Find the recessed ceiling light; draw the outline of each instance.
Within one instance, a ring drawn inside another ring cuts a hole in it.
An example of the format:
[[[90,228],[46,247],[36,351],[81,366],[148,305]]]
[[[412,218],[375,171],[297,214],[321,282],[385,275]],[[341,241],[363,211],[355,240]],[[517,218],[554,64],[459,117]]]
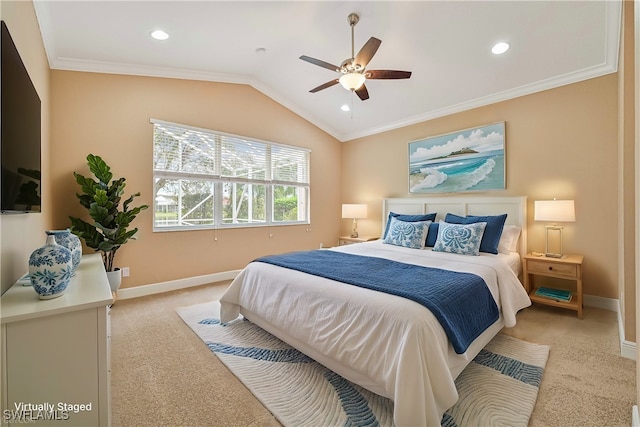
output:
[[[165,32],[161,30],[156,30],[151,33],[151,35],[152,37],[157,40],[165,40],[169,38],[169,35]]]
[[[510,47],[509,43],[505,42],[498,42],[493,46],[491,50],[492,52],[493,53],[497,55],[505,53],[509,48]]]
[[[349,105],[345,104],[341,106],[341,110],[346,112],[349,111],[350,111],[350,109]]]
[[[259,55],[264,55],[266,52],[266,48],[257,48],[255,51],[256,54]]]

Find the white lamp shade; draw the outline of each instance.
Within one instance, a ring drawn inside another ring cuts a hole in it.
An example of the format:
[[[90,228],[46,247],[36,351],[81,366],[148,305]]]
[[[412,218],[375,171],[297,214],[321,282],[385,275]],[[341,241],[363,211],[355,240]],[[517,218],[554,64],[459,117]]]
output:
[[[361,87],[364,83],[366,79],[364,75],[360,73],[348,73],[342,75],[339,79],[340,84],[347,90],[356,90]]]
[[[361,219],[367,218],[367,204],[342,204],[342,218]]]
[[[575,222],[575,211],[574,200],[551,200],[547,201],[534,201],[534,207],[535,211],[534,220],[538,221],[559,222]]]

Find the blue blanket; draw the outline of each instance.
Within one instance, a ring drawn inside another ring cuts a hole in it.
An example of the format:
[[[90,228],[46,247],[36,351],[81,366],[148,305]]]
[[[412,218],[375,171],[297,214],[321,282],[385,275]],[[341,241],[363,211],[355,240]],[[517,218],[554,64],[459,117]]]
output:
[[[458,272],[403,263],[381,258],[363,256],[324,250],[313,250],[263,257],[255,260],[357,286],[403,297],[422,304],[434,314],[444,329],[457,354],[464,353],[472,341],[499,318],[497,306],[484,280],[475,274]]]

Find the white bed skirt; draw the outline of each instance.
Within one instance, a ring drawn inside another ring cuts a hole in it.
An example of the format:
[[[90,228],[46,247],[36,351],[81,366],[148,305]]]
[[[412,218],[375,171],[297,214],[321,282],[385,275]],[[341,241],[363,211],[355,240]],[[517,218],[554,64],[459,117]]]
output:
[[[240,312],[245,318],[254,323],[286,343],[306,354],[308,356],[344,378],[365,388],[377,394],[393,400],[393,396],[389,396],[383,388],[373,380],[327,356],[315,350],[307,344],[286,333],[287,332],[273,326],[266,320],[257,314],[243,308]],[[456,354],[452,346],[449,346],[448,364],[451,375],[455,380],[468,364],[500,331],[505,326],[501,316],[498,320],[487,329],[475,340],[470,344],[466,352],[462,354]]]

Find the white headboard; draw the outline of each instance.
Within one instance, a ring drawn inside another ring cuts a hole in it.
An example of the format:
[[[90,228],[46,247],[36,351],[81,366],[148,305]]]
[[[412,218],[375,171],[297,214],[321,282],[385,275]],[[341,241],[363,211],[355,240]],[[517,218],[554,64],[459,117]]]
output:
[[[494,215],[507,214],[506,224],[520,226],[522,230],[519,243],[519,253],[524,256],[527,250],[527,196],[505,197],[494,197],[434,196],[432,197],[391,198],[383,199],[382,214],[382,228],[383,234],[389,212],[405,214],[418,214],[437,213],[436,221],[443,220],[447,212],[462,216],[471,215]]]

